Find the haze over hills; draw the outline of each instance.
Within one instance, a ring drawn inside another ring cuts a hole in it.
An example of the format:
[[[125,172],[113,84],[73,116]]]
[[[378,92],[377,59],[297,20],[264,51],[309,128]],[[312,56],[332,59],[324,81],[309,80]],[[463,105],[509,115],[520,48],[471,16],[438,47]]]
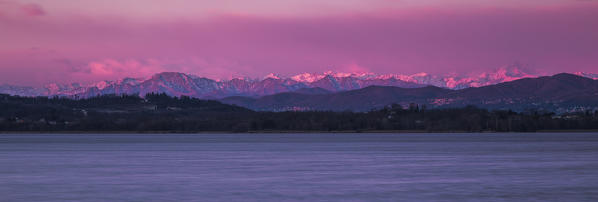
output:
[[[222,102],[241,106],[256,110],[275,111],[300,110],[366,111],[387,106],[393,104],[407,106],[412,103],[434,108],[462,107],[472,105],[489,109],[509,109],[519,111],[530,109],[564,112],[574,110],[598,110],[598,81],[572,74],[563,73],[552,76],[547,76],[536,78],[526,78],[492,85],[455,90],[431,86],[420,88],[404,88],[388,86],[372,86],[361,89],[327,94],[307,94],[299,92],[289,92],[255,98],[228,97],[221,100]]]
[[[257,97],[279,93],[296,91],[301,89],[316,88],[332,92],[337,92],[361,89],[370,86],[391,86],[405,88],[420,88],[430,85],[450,89],[460,89],[485,86],[511,81],[523,78],[533,78],[541,75],[528,73],[515,65],[500,68],[495,71],[467,77],[463,76],[439,76],[426,73],[421,73],[410,75],[393,74],[379,75],[371,73],[343,73],[327,72],[320,74],[306,73],[288,77],[282,77],[271,74],[262,79],[242,79],[238,78],[221,81],[188,74],[173,72],[158,73],[147,79],[135,78],[126,78],[115,81],[104,81],[88,85],[82,85],[77,83],[69,84],[49,84],[40,88],[5,85],[0,85],[0,93],[25,96],[62,96],[82,98],[108,94],[136,94],[142,96],[151,92],[162,92],[174,96],[182,95],[206,99],[218,99],[233,96],[240,96]],[[595,74],[579,72],[575,74],[591,78],[598,78]]]

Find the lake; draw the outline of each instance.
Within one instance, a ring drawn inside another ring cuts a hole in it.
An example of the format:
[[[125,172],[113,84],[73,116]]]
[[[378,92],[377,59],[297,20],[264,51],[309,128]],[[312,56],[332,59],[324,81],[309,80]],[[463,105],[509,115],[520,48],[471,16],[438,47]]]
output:
[[[0,201],[598,201],[598,133],[558,133],[418,134],[364,134],[4,134],[0,135]]]

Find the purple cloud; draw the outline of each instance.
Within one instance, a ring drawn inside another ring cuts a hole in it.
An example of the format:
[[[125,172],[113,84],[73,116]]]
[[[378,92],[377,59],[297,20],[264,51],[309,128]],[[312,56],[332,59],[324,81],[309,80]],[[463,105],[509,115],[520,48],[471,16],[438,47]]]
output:
[[[40,6],[36,4],[27,4],[21,6],[21,11],[23,11],[26,15],[31,16],[41,16],[46,15],[46,13],[41,6]]]

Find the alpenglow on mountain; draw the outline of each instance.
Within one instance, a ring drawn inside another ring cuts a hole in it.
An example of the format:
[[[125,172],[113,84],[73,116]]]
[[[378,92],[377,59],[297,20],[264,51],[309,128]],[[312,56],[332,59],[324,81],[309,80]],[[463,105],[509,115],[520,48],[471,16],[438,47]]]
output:
[[[395,104],[406,108],[413,104],[417,104],[431,108],[458,108],[470,105],[493,110],[497,109],[502,110],[524,111],[529,110],[548,111],[561,113],[565,112],[588,111],[592,112],[598,110],[598,80],[588,78],[572,74],[563,73],[551,76],[544,76],[536,78],[527,78],[480,87],[475,87],[457,90],[429,86],[420,88],[405,88],[390,86],[372,86],[361,89],[339,92],[320,93],[316,88],[300,91],[281,93],[254,98],[234,96],[225,98],[219,101],[259,111],[367,111],[374,109],[380,109]]]
[[[471,77],[447,76],[438,76],[425,73],[420,73],[411,75],[393,74],[379,75],[371,73],[344,73],[326,72],[321,74],[305,73],[285,78],[271,74],[262,79],[235,79],[220,81],[183,73],[171,72],[158,73],[146,79],[132,78],[126,78],[115,81],[103,81],[91,85],[71,84],[49,84],[41,88],[6,85],[0,85],[0,93],[25,96],[64,96],[76,98],[82,98],[110,94],[131,94],[144,95],[151,92],[168,94],[174,96],[186,96],[209,99],[217,99],[232,96],[241,96],[256,97],[285,92],[291,92],[307,88],[318,88],[332,92],[336,92],[360,89],[370,86],[389,86],[405,88],[418,88],[428,86],[433,86],[450,89],[460,89],[485,86],[511,81],[523,78],[534,78],[542,75],[526,73],[518,68],[509,67],[507,68],[500,68],[493,72],[485,73]],[[596,79],[596,74],[586,73],[575,73],[581,76]]]

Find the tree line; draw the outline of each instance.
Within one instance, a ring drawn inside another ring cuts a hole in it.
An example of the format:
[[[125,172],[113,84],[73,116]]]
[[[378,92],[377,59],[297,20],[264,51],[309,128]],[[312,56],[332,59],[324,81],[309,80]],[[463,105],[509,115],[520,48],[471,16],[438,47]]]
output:
[[[304,111],[270,112],[255,111],[210,100],[203,100],[184,96],[172,97],[165,94],[150,93],[143,97],[132,95],[107,95],[83,99],[73,99],[57,97],[22,97],[6,95],[0,95],[0,131],[17,131],[46,132],[77,131],[100,132],[120,131],[127,132],[262,132],[273,131],[304,132],[336,132],[400,131],[445,132],[481,132],[486,131],[509,132],[530,132],[548,130],[598,130],[598,112],[590,111],[561,114],[543,111],[530,110],[522,112],[516,112],[508,110],[488,110],[471,106],[447,109],[431,109],[415,104],[405,107],[396,104],[380,109],[363,112]]]

